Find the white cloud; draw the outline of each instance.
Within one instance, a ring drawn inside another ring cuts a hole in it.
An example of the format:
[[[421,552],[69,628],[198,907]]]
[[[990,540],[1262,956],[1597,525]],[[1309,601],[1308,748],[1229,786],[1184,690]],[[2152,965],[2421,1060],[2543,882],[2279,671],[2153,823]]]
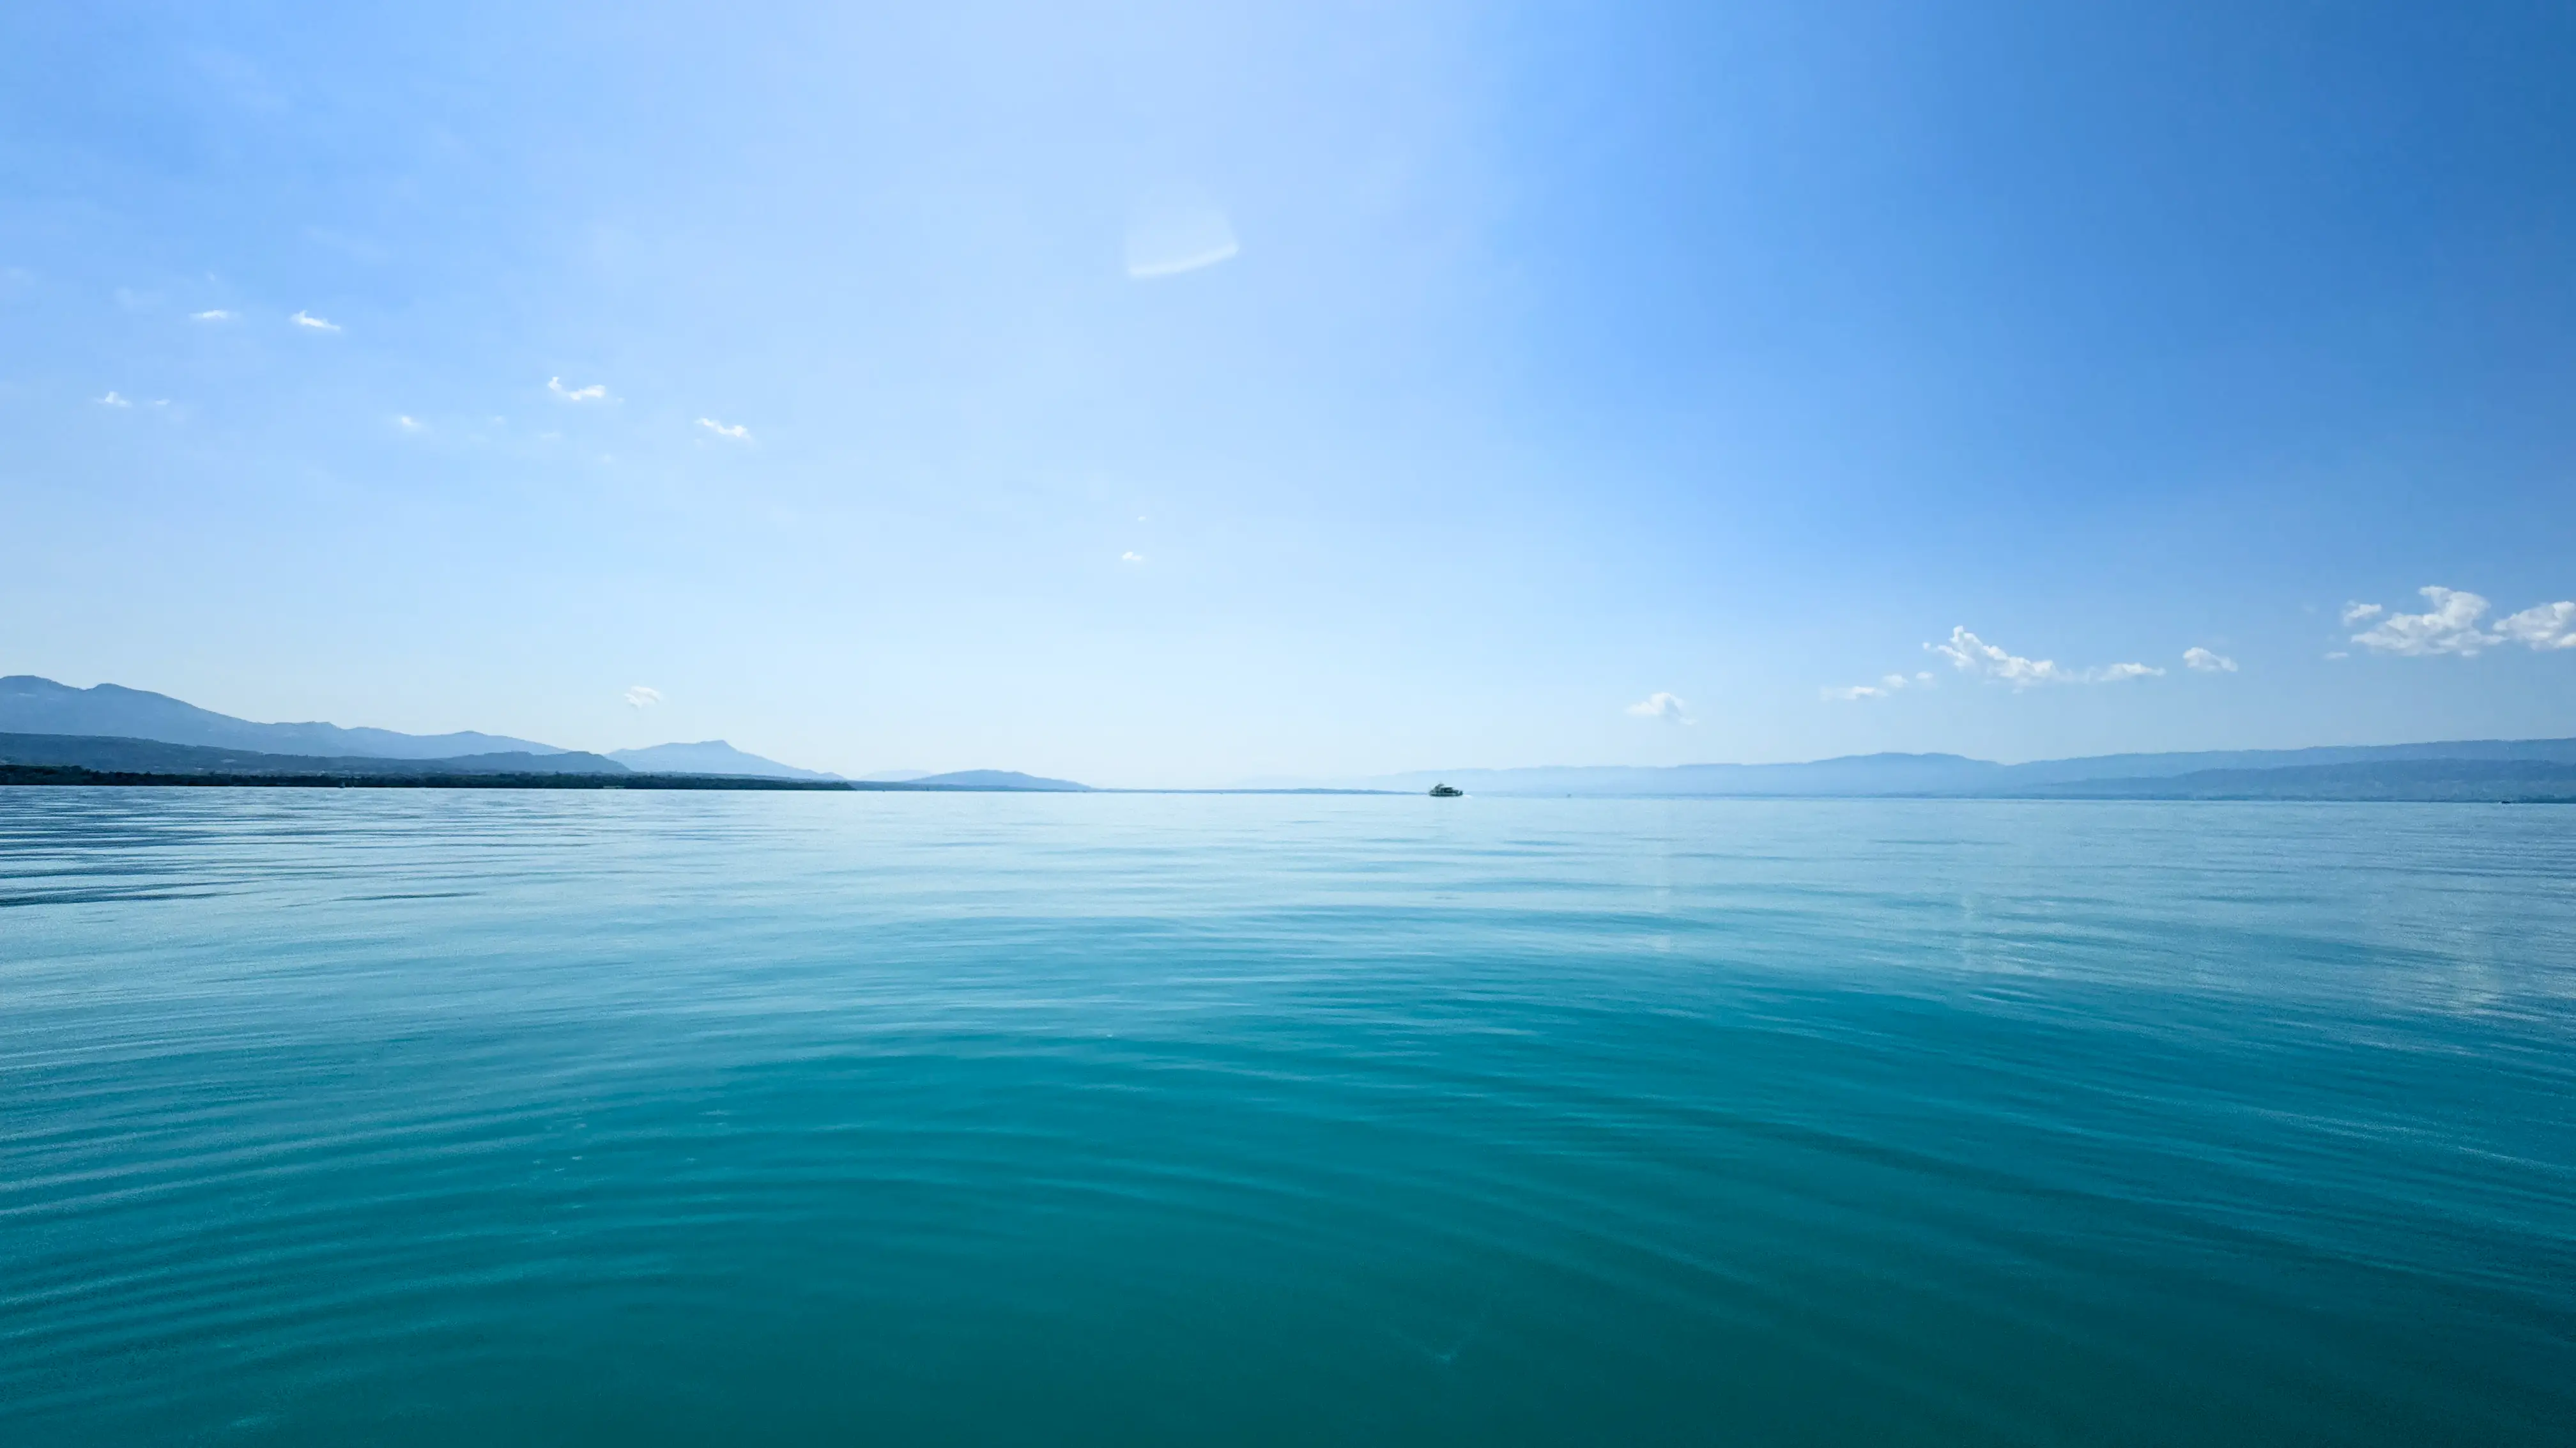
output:
[[[1144,555],[1133,551],[1126,551],[1121,554],[1121,561],[1125,563],[1140,564],[1146,561]]]
[[[2017,691],[2045,683],[2107,683],[2162,675],[2165,670],[2140,663],[2121,663],[2085,670],[2071,670],[2045,659],[2036,660],[2011,654],[2002,647],[1987,643],[1962,626],[1955,626],[1948,642],[1924,645],[1949,660],[1958,670],[1982,679],[2006,683]]]
[[[2074,682],[2077,676],[2048,660],[2037,660],[2015,655],[1998,646],[1988,644],[1962,626],[1955,626],[1949,642],[1925,646],[1950,660],[1955,668],[1978,677],[2011,683],[2017,689],[2044,682]]]
[[[559,397],[571,402],[600,401],[609,400],[604,384],[597,384],[576,388],[566,388],[559,377],[549,378],[548,389]]]
[[[2500,620],[2497,627],[2505,637],[2536,650],[2576,649],[2576,601],[2560,601],[2529,608]]]
[[[1823,688],[1820,693],[1826,700],[1849,701],[1888,697],[1907,688],[1930,688],[1935,686],[1935,677],[1928,672],[1919,672],[1911,678],[1901,673],[1886,674],[1875,684]]]
[[[342,330],[340,326],[327,320],[313,316],[301,309],[288,319],[297,326],[328,332],[337,332]]]
[[[408,415],[398,415],[395,420],[398,427],[407,432],[416,432],[423,429],[423,424],[413,417]]]
[[[623,699],[629,706],[640,710],[663,702],[664,697],[660,691],[649,686],[637,685],[625,689]]]
[[[111,390],[96,400],[99,405],[118,408],[127,408],[132,405],[130,400],[123,397],[116,391]]]
[[[2340,614],[2341,622],[2346,626],[2352,626],[2364,622],[2385,612],[2384,606],[2378,604],[2353,601],[2346,604]]]
[[[1670,692],[1657,691],[1642,700],[1627,706],[1624,711],[1631,716],[1658,719],[1677,724],[1695,724],[1686,702]]]
[[[697,420],[698,425],[708,429],[717,435],[733,441],[749,441],[748,427],[742,425],[729,426],[711,418],[702,417]]]
[[[211,309],[190,314],[192,319],[201,322],[220,322],[234,320],[235,314],[225,309]]]
[[[2197,672],[2238,672],[2238,665],[2233,659],[2216,653],[2204,647],[2195,646],[2184,650],[2183,659],[2187,667]]]
[[[2477,594],[2429,585],[2417,591],[2433,606],[2422,614],[2390,613],[2372,628],[2353,635],[2350,640],[2376,652],[2416,657],[2449,653],[2472,657],[2484,648],[2502,641],[2502,636],[2483,631],[2477,625],[2490,606],[2488,600]],[[2347,622],[2373,617],[2382,611],[2374,605],[2357,605],[2344,611]]]
[[[1133,280],[1148,280],[1171,276],[1210,267],[1239,255],[1240,245],[1223,210],[1202,201],[1180,200],[1140,209],[1131,219],[1126,238],[1126,274]]]

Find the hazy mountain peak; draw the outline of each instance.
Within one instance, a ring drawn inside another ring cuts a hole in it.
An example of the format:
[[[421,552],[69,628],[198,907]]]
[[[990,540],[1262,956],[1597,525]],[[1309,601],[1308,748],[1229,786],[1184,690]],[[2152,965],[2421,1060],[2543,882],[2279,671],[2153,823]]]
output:
[[[651,773],[675,773],[806,779],[838,779],[838,775],[803,769],[742,751],[721,739],[685,743],[668,743],[649,747],[609,751],[608,756],[634,770]]]
[[[1036,792],[1091,792],[1093,787],[1072,781],[1031,775],[1016,771],[979,769],[918,776],[909,782],[918,786],[984,790],[1022,790]]]

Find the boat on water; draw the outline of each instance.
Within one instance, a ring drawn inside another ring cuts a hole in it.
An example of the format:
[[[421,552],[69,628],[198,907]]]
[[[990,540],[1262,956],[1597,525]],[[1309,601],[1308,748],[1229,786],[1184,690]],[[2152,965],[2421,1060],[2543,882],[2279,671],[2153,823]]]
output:
[[[1428,792],[1429,796],[1435,798],[1453,798],[1462,797],[1464,792],[1456,788],[1449,786],[1444,783],[1437,783]]]

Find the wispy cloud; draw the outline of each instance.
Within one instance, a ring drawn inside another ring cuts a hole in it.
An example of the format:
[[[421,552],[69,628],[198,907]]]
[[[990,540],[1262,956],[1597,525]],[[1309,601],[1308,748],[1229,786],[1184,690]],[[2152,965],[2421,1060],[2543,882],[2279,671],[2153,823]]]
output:
[[[1949,641],[1924,646],[1948,659],[1960,671],[1988,681],[2005,683],[2017,691],[2041,684],[2118,682],[2136,678],[2160,676],[2166,671],[2140,663],[2119,663],[2083,670],[2064,668],[2051,660],[2026,658],[1984,641],[1963,626],[1955,626]]]
[[[559,377],[549,378],[547,386],[550,392],[567,401],[576,402],[603,401],[608,400],[607,391],[604,384],[594,384],[577,388],[566,388]]]
[[[1698,722],[1691,716],[1687,703],[1675,694],[1665,691],[1656,691],[1644,699],[1625,707],[1625,712],[1632,716],[1661,720],[1669,723],[1687,725]]]
[[[734,441],[749,441],[749,435],[746,425],[727,425],[709,417],[702,417],[697,420],[698,425],[709,430],[718,436]]]
[[[99,405],[117,408],[128,408],[133,404],[114,390],[110,390],[104,395],[96,400]]]
[[[1910,678],[1902,673],[1885,674],[1876,684],[1830,687],[1820,690],[1823,699],[1849,702],[1871,699],[1884,699],[1909,688],[1930,688],[1935,686],[1935,676],[1928,672],[1919,672]]]
[[[2184,650],[2183,659],[2189,669],[2199,672],[2238,672],[2238,665],[2232,658],[2220,655],[2204,647],[2195,646]]]
[[[1203,202],[1169,202],[1140,210],[1131,218],[1126,240],[1126,273],[1133,280],[1149,280],[1182,274],[1221,263],[1239,254],[1241,247],[1224,211]]]
[[[1135,551],[1126,551],[1121,554],[1121,561],[1130,564],[1141,564],[1146,562],[1145,556]]]
[[[226,309],[209,309],[191,314],[191,319],[200,322],[221,322],[233,320],[236,314]]]
[[[2375,652],[2413,657],[2449,654],[2472,656],[2503,640],[2501,635],[2487,632],[2478,626],[2490,606],[2488,599],[2474,593],[2429,585],[2417,591],[2432,607],[2420,614],[2388,613],[2368,630],[2352,635],[2351,641]],[[2347,625],[2385,613],[2378,605],[2352,605],[2343,612]]]
[[[624,700],[629,706],[640,710],[663,702],[664,696],[660,691],[652,687],[643,685],[634,685],[625,690],[623,696]]]
[[[1949,642],[1925,646],[1950,660],[1955,668],[1981,678],[2006,682],[2018,688],[2046,682],[2075,682],[2078,676],[2049,660],[2036,660],[2011,654],[2001,647],[1988,644],[1962,626],[1955,626]]]
[[[2500,620],[2497,629],[2510,640],[2523,643],[2534,650],[2555,650],[2576,648],[2576,601],[2560,601],[2527,609]]]
[[[417,432],[423,430],[424,425],[415,418],[409,415],[398,415],[395,420],[397,427],[406,432]]]
[[[2386,611],[2381,604],[2350,601],[2344,606],[2340,614],[2341,622],[2347,627],[2355,625],[2376,617]]]
[[[300,309],[289,318],[292,323],[301,327],[328,332],[338,332],[343,329],[337,324],[312,315]]]

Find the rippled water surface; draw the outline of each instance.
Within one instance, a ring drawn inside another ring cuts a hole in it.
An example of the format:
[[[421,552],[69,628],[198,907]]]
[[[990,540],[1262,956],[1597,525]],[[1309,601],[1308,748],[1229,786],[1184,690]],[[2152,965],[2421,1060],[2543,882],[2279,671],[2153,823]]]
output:
[[[0,790],[0,1441],[47,1443],[2567,1443],[2576,1401],[2576,810],[2519,807],[39,789]]]

